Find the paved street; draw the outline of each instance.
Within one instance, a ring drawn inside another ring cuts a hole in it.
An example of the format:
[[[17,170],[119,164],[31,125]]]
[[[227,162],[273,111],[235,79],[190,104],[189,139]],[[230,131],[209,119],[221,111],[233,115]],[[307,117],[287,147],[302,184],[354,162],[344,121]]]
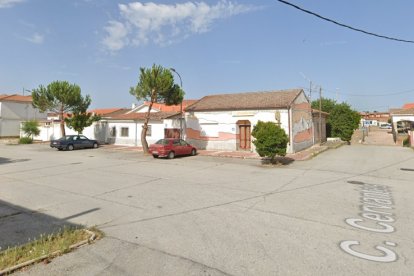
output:
[[[2,248],[12,244],[23,242],[37,234],[59,228],[63,224],[97,225],[106,235],[105,239],[55,259],[49,265],[39,264],[17,274],[26,275],[413,275],[414,267],[414,180],[414,150],[405,148],[355,145],[327,151],[308,161],[297,161],[287,166],[273,167],[260,166],[260,160],[247,160],[198,156],[165,160],[144,156],[140,153],[104,149],[63,152],[50,149],[47,145],[26,145],[16,146],[0,145],[0,244]]]

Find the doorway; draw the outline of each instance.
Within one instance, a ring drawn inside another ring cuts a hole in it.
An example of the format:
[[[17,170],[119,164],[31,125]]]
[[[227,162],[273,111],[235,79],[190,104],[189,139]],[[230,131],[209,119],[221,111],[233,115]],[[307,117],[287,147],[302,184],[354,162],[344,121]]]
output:
[[[242,150],[250,150],[251,148],[251,125],[250,121],[246,120],[241,120],[237,122],[237,123],[239,130],[239,149]]]

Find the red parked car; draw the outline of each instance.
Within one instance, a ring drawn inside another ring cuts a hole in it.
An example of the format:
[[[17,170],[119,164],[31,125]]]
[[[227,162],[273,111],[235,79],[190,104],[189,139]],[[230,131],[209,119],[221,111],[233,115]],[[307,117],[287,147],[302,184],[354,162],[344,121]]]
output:
[[[150,144],[149,151],[153,156],[154,158],[163,157],[167,157],[172,160],[175,156],[184,155],[190,155],[194,156],[197,152],[196,148],[185,141],[181,139],[170,138],[166,138],[158,141],[154,144]]]

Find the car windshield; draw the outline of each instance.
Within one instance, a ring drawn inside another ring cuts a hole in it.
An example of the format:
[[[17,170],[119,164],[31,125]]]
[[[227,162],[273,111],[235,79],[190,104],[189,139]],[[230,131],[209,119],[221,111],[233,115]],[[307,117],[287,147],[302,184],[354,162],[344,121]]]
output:
[[[158,140],[155,144],[161,145],[165,145],[169,144],[169,141],[165,139],[162,139]]]

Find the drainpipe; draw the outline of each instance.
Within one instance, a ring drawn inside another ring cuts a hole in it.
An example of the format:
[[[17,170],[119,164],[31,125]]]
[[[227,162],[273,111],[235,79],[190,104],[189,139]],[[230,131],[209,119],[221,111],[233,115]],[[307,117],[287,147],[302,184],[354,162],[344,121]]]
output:
[[[315,145],[315,126],[314,122],[313,111],[311,107],[311,111],[312,125],[312,145]]]
[[[290,153],[294,153],[293,144],[293,132],[292,125],[293,127],[292,116],[292,108],[290,107],[288,107],[288,122],[289,136],[290,152]]]
[[[135,121],[135,128],[136,126],[135,133],[135,145],[137,148],[138,144],[137,146],[138,137],[137,139],[138,135],[138,123],[139,122]]]

